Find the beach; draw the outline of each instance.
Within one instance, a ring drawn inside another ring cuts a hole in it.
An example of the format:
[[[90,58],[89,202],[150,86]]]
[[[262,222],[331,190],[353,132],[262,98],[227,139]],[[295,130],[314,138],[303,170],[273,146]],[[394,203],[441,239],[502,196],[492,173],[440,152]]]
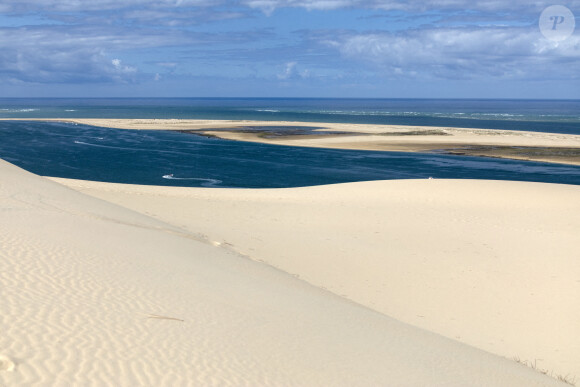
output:
[[[580,296],[580,186],[557,184],[479,180],[394,180],[282,189],[235,189],[144,186],[40,177],[0,159],[1,263],[3,311],[0,323],[3,334],[0,349],[0,383],[7,385],[233,385],[560,386],[580,377],[580,345],[577,340],[580,313],[576,304]],[[302,146],[417,151],[479,146],[579,149],[580,136],[524,132],[501,133],[474,129],[387,127],[341,124],[323,125],[326,131],[352,133],[348,135],[311,133],[271,138],[242,128],[261,126],[322,126],[318,123],[163,120],[101,120],[77,119],[68,122],[131,129],[192,130],[225,138]],[[545,161],[579,164],[576,155],[564,159],[544,155]]]

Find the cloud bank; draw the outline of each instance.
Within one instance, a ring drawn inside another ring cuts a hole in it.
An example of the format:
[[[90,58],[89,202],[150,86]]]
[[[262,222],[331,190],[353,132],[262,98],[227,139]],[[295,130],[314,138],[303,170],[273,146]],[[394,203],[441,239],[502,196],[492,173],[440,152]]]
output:
[[[561,43],[552,42],[544,38],[537,30],[528,28],[493,28],[432,28],[408,31],[396,34],[384,33],[358,34],[347,34],[339,38],[322,40],[321,42],[338,50],[345,58],[366,63],[381,69],[391,76],[399,76],[455,79],[459,78],[472,79],[484,76],[503,79],[544,78],[548,75],[560,79],[579,77],[578,64],[580,60],[580,38],[575,36]],[[555,70],[550,74],[550,68]]]
[[[355,86],[367,82],[370,86],[395,79],[421,82],[426,80],[509,81],[579,80],[580,38],[578,32],[563,42],[548,41],[540,32],[537,21],[541,11],[552,3],[534,0],[483,0],[475,2],[464,0],[257,0],[3,0],[0,4],[0,86],[28,83],[43,84],[102,84],[135,85],[154,81],[159,84],[172,79],[176,84],[192,78],[247,82],[271,82],[321,85],[346,81]],[[580,0],[569,0],[566,5],[580,15]]]
[[[414,1],[396,0],[246,0],[242,2],[250,7],[260,9],[267,13],[271,13],[278,9],[287,8],[304,8],[310,10],[331,10],[343,8],[363,8],[390,11],[397,10],[411,12],[424,12],[434,10],[440,11],[451,10],[460,10],[491,11],[495,12],[500,11],[515,11],[526,13],[530,12],[534,13],[554,3],[544,1],[516,0],[507,1],[497,0],[480,0],[476,1],[462,0],[418,0]],[[580,6],[580,1],[576,0],[572,0],[565,3],[569,7],[576,8]]]

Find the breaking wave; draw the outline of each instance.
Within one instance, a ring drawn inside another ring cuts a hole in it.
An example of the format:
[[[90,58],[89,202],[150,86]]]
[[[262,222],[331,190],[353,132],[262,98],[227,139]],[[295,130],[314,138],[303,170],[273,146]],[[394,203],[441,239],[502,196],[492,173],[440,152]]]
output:
[[[2,108],[0,111],[2,113],[22,113],[38,111],[39,109],[28,108],[24,109],[12,109]]]

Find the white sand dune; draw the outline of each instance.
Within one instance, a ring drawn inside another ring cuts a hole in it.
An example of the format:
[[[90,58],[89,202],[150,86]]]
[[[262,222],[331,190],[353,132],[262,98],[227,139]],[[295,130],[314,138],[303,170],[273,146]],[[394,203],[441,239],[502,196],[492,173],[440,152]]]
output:
[[[0,301],[0,384],[8,386],[135,385],[165,386],[186,385],[352,385],[539,386],[562,385],[558,381],[512,361],[411,326],[301,281],[283,272],[207,242],[195,232],[86,195],[20,169],[0,159]]]
[[[580,186],[516,182],[451,180],[384,181],[289,189],[252,190],[154,187],[99,183],[57,179],[83,192],[121,205],[193,232],[201,232],[209,238],[258,261],[263,261],[321,287],[402,321],[511,359],[518,358],[562,375],[580,375],[580,343],[576,338],[580,332],[580,233]]]
[[[122,207],[78,193],[59,184],[31,174],[0,160],[0,297],[2,308],[0,319],[0,384],[8,386],[133,385],[169,386],[182,385],[341,385],[551,386],[561,383],[525,366],[402,323],[301,281],[281,271],[202,241],[195,234]]]

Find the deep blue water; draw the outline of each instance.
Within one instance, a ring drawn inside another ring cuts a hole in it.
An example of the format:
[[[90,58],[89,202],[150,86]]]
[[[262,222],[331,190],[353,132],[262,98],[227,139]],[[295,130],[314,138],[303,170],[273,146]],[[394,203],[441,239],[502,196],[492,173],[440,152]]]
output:
[[[61,123],[0,121],[0,157],[36,174],[59,177],[112,182],[154,185],[262,188],[289,187],[384,179],[437,178],[492,179],[559,183],[580,185],[580,166],[574,166],[484,158],[412,153],[334,150],[280,146],[207,138],[177,132],[120,130]]]
[[[580,100],[513,100],[459,99],[279,99],[238,98],[234,99],[220,98],[128,99],[0,99],[0,118],[159,118],[277,120],[311,122],[331,122],[460,127],[536,131],[573,134],[580,134]]]

